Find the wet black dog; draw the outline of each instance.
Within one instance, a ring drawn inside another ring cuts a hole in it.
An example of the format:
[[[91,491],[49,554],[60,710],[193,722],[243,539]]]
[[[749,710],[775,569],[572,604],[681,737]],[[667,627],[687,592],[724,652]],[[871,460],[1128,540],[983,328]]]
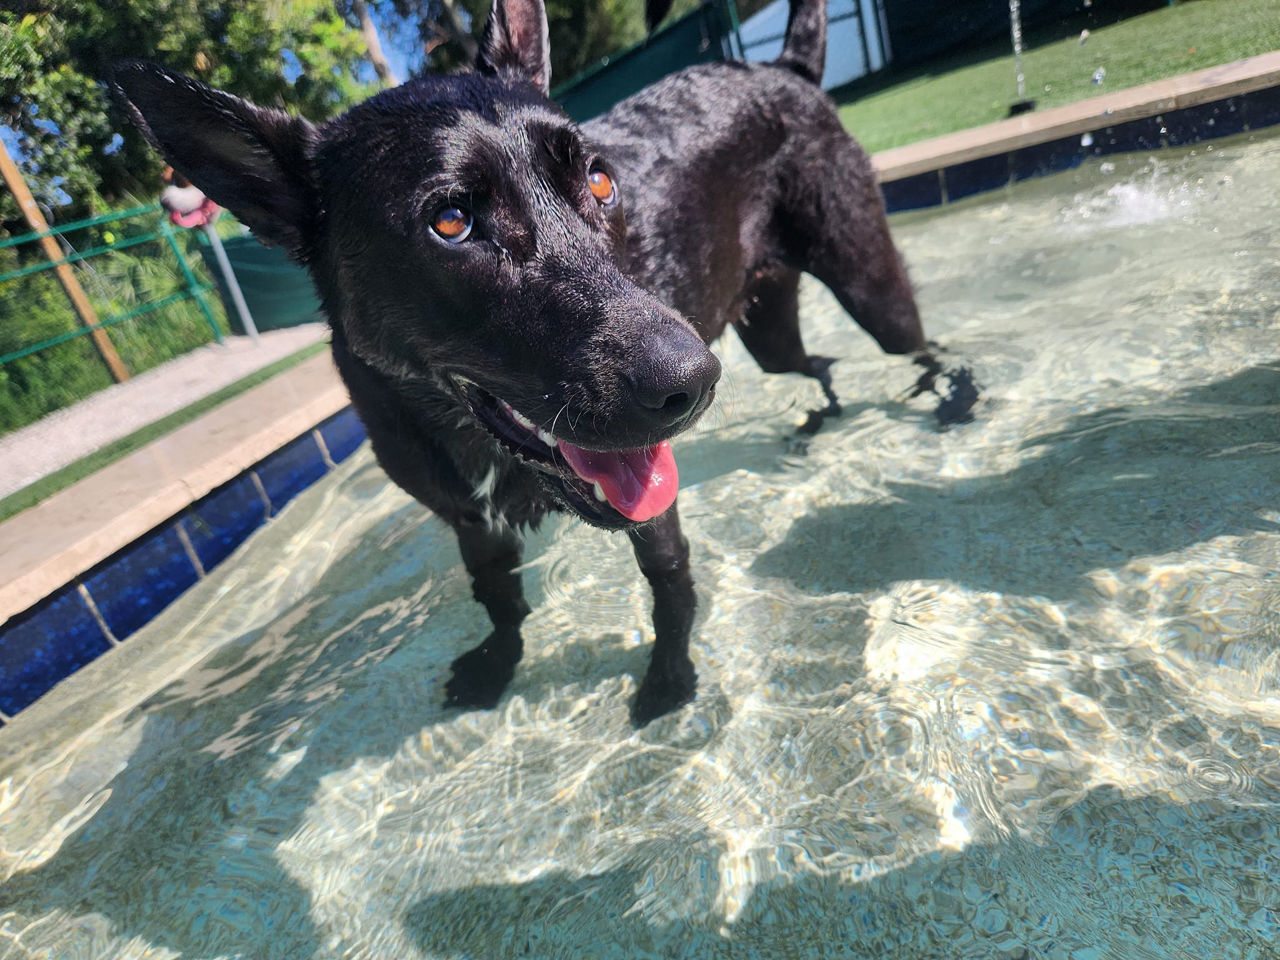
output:
[[[721,366],[705,345],[732,325],[765,372],[800,372],[821,382],[831,415],[839,411],[824,358],[807,356],[798,330],[797,285],[802,270],[819,277],[886,352],[911,353],[935,371],[868,158],[845,132],[818,84],[825,56],[825,0],[793,0],[784,53],[775,64],[709,63],[668,77],[579,129],[547,97],[550,71],[543,0],[496,0],[475,72],[419,79],[380,94],[323,126],[250,104],[148,63],[122,64],[111,85],[131,116],[173,166],[267,241],[283,245],[311,271],[332,324],[334,357],[381,464],[392,479],[454,527],[476,596],[494,623],[488,639],[454,661],[446,692],[450,705],[489,707],[497,702],[522,655],[521,623],[529,611],[520,583],[521,530],[552,510],[567,509],[599,527],[626,530],[654,595],[655,645],[631,714],[640,725],[694,698],[697,678],[687,650],[696,600],[675,504],[677,473],[667,440],[695,422],[712,401]]]

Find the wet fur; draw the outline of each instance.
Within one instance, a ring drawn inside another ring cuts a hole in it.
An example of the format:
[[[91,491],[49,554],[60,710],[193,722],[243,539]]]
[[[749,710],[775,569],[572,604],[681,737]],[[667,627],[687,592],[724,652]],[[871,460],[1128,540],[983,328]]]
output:
[[[476,73],[418,79],[382,93],[322,127],[249,105],[148,64],[122,64],[112,82],[125,108],[174,166],[268,241],[282,244],[312,272],[332,324],[334,359],[387,475],[455,529],[475,593],[494,625],[484,642],[455,660],[445,697],[460,707],[491,707],[499,700],[521,656],[520,624],[529,612],[520,584],[521,530],[566,504],[537,471],[502,448],[460,399],[452,374],[472,378],[565,438],[604,450],[638,446],[686,428],[702,409],[659,429],[639,415],[628,385],[641,376],[696,379],[705,395],[719,371],[704,346],[732,326],[766,372],[799,372],[821,382],[829,404],[809,426],[839,412],[825,358],[808,356],[800,339],[796,299],[800,271],[818,276],[886,352],[923,352],[926,346],[906,273],[892,242],[869,158],[844,131],[830,101],[813,82],[822,69],[826,9],[820,0],[794,0],[787,48],[778,64],[717,63],[690,68],[646,89],[579,130],[546,97],[545,25],[540,0],[498,0]],[[694,698],[697,678],[687,650],[696,607],[687,548],[675,508],[628,534],[654,594],[655,650],[631,712],[640,725]],[[492,244],[461,259],[425,232],[431,202],[473,189],[485,192]],[[622,192],[616,209],[599,209],[577,187],[589,155],[598,155]]]

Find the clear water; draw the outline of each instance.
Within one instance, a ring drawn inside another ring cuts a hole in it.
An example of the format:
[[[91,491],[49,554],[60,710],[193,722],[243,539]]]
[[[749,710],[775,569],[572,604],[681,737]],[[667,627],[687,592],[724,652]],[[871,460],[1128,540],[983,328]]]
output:
[[[702,607],[695,652],[703,684],[696,704],[635,733],[626,708],[647,658],[648,598],[625,541],[558,519],[532,540],[526,577],[537,609],[526,625],[527,658],[497,711],[461,714],[440,709],[448,662],[486,631],[446,532],[358,454],[165,615],[0,732],[0,957],[491,958],[1272,958],[1280,953],[1280,442],[1280,141],[1234,140],[1211,149],[1116,160],[896,224],[932,333],[975,368],[986,393],[975,424],[939,433],[925,401],[901,399],[915,374],[906,360],[880,356],[816,284],[803,289],[810,349],[843,357],[835,376],[848,413],[800,452],[784,440],[819,395],[812,383],[758,373],[737,343],[724,343],[728,382],[715,416],[677,446]]]

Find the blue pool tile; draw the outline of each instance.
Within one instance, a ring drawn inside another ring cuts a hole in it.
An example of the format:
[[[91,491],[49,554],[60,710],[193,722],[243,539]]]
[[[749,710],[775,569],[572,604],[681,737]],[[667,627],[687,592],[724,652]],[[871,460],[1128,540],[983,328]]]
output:
[[[364,440],[366,435],[363,425],[352,407],[349,407],[322,423],[318,428],[332,461],[336,464],[341,462],[357,449]]]
[[[1006,152],[994,156],[981,158],[947,167],[944,171],[944,178],[947,200],[951,202],[975,194],[1006,186],[1010,181],[1010,157]]]
[[[1093,133],[1092,153],[1100,155],[1158,149],[1163,145],[1162,132],[1163,122],[1161,118],[1151,117],[1105,127]]]
[[[880,184],[887,212],[891,213],[937,206],[942,203],[941,182],[937,171],[930,172]]]
[[[1243,102],[1248,128],[1255,130],[1280,123],[1280,87],[1271,87],[1236,98]]]
[[[1080,136],[1074,136],[1018,149],[1011,154],[1012,179],[1019,180],[1063,171],[1079,166],[1087,152]]]
[[[73,585],[64,588],[29,610],[0,626],[0,711],[12,716],[30,704],[60,681],[110,649],[110,643]]]
[[[259,463],[254,469],[258,475],[269,498],[274,511],[278,511],[294,497],[324,475],[328,469],[313,436],[309,433],[293,441]]]
[[[198,501],[180,521],[205,571],[211,570],[230,554],[248,535],[267,519],[266,505],[252,479],[246,474],[242,475]]]
[[[175,529],[176,523],[171,522],[143,536],[95,568],[84,582],[109,628],[118,640],[122,640],[140,628],[198,580],[197,573]]]
[[[1245,113],[1240,102],[1234,98],[1187,108],[1172,112],[1164,116],[1165,138],[1169,146],[1182,146],[1241,132],[1245,126]]]

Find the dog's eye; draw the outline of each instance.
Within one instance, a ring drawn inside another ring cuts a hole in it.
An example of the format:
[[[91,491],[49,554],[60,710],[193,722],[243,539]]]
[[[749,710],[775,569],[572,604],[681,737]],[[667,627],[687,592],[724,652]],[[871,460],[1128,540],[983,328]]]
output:
[[[589,173],[588,180],[590,190],[593,196],[604,205],[608,206],[617,201],[617,190],[611,178],[604,172],[600,170],[594,170]]]
[[[436,213],[432,223],[432,228],[436,234],[449,243],[460,243],[468,237],[472,228],[472,217],[468,212],[456,207],[444,207]]]

